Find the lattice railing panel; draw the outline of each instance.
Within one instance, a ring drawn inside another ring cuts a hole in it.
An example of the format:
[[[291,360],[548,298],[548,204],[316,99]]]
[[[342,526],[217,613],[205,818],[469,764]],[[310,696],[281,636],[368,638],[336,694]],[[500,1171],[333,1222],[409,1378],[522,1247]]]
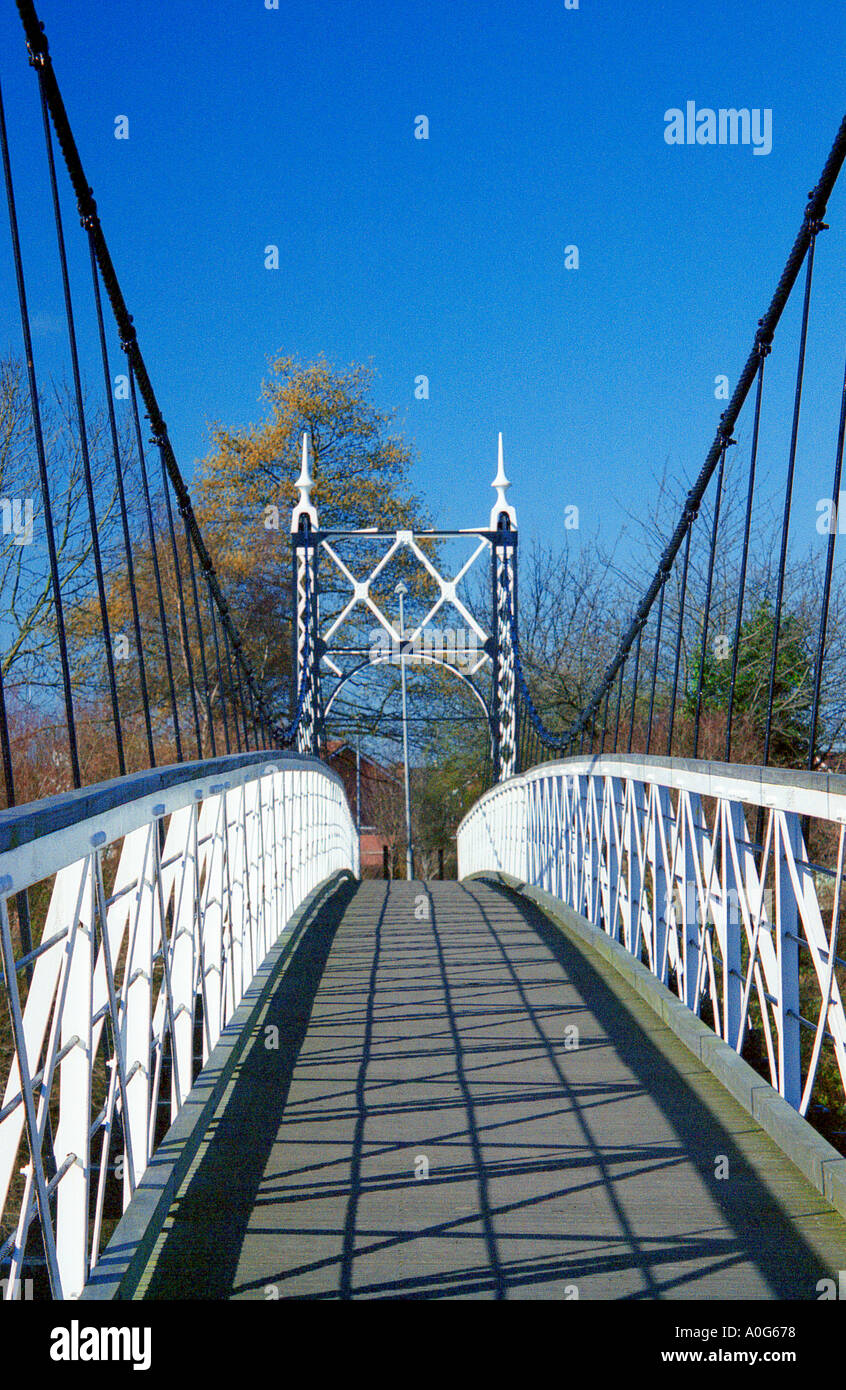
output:
[[[640,960],[696,1014],[706,1013],[717,1035],[740,1052],[751,1028],[758,1029],[771,1083],[803,1115],[812,1100],[824,1047],[831,1050],[846,1095],[846,1024],[841,987],[846,961],[838,955],[846,817],[846,778],[622,755],[544,765],[493,788],[475,805],[458,830],[459,876],[500,870],[560,898]],[[831,848],[830,864],[814,863],[807,850],[808,826]],[[803,1012],[811,995],[813,1018]]]

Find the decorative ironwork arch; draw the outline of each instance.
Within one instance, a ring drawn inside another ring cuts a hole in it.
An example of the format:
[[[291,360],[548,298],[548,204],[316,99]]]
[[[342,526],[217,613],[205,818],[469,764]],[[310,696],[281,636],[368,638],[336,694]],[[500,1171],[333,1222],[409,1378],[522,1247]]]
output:
[[[453,664],[426,653],[414,653],[415,657],[419,657],[421,664],[431,664],[440,666],[450,671],[469,687],[482,707],[493,737],[493,723],[491,709],[473,680]],[[358,665],[342,675],[336,684],[324,708],[324,718],[328,718],[333,703],[342,688],[351,678],[365,669],[372,666],[392,664],[392,658],[383,655],[363,659]]]
[[[296,485],[300,497],[291,517],[293,554],[294,630],[296,688],[304,692],[298,739],[301,752],[317,752],[323,743],[326,714],[341,686],[357,671],[391,661],[386,646],[452,671],[471,688],[484,709],[491,734],[492,765],[495,781],[512,776],[517,770],[518,720],[514,639],[517,611],[517,515],[504,494],[510,485],[504,470],[502,435],[498,439],[498,469],[492,485],[496,494],[488,527],[449,531],[401,529],[381,532],[376,528],[320,530],[316,510],[310,499],[313,483],[308,435],[303,435],[302,469]],[[437,598],[411,632],[399,632],[374,599],[371,587],[391,560],[407,550],[437,586]],[[485,630],[458,593],[458,586],[480,557],[490,555],[491,604],[489,630]],[[477,538],[473,551],[453,576],[443,574],[419,542]],[[383,551],[364,579],[357,578],[339,554],[336,542],[345,537],[379,544]],[[431,638],[433,618],[442,613],[456,613],[464,626],[444,629],[442,634],[461,635],[462,662],[443,659],[443,641],[440,651],[418,647]],[[355,611],[366,611],[376,622],[379,646],[341,646],[336,635]],[[339,612],[322,624],[320,612],[319,562],[333,566],[333,577],[350,591]],[[487,665],[491,671],[491,698],[486,701],[471,678]],[[320,678],[324,669],[339,679],[325,709]],[[337,661],[343,658],[363,657],[355,667],[345,672]]]

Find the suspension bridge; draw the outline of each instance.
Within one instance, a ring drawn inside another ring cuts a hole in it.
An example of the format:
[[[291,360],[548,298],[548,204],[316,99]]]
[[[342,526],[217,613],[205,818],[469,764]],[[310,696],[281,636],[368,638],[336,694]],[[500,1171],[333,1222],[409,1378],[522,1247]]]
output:
[[[842,707],[834,524],[802,647],[790,603],[791,525],[817,259],[836,258],[839,230],[823,221],[846,153],[846,118],[803,211],[795,241],[681,515],[606,670],[572,719],[555,705],[556,677],[520,645],[517,520],[500,440],[490,519],[461,531],[321,527],[307,435],[291,515],[291,690],[263,684],[192,505],[125,300],[34,5],[17,0],[43,131],[46,179],[70,363],[75,492],[68,493],[45,412],[27,290],[35,275],[18,214],[19,171],[0,93],[0,132],[10,257],[23,352],[24,449],[37,506],[42,577],[24,565],[22,498],[6,498],[4,586],[0,719],[5,805],[0,814],[0,935],[4,1032],[0,1038],[0,1274],[4,1298],[108,1300],[349,1298],[806,1299],[830,1297],[846,1264],[846,1161],[836,1126],[846,1107],[846,1020],[840,919],[846,842],[846,776],[840,769]],[[361,879],[357,820],[325,755],[335,699],[359,677],[413,664],[457,678],[486,728],[486,788],[458,825],[456,881]],[[783,497],[766,600],[750,594],[747,570],[763,439]],[[781,352],[792,378],[792,414],[782,449],[766,435],[765,367],[799,277],[797,343]],[[731,614],[716,596],[729,450],[734,446],[746,492]],[[51,678],[27,707],[16,630],[23,597],[31,600]],[[820,492],[839,500],[846,419],[846,376],[838,416]],[[86,360],[93,346],[101,383],[103,432],[95,450]],[[415,572],[410,624],[390,618],[385,594]],[[466,595],[473,574],[488,586],[485,614]],[[717,628],[728,636],[725,664],[711,659]],[[68,200],[82,225],[70,242]],[[753,657],[759,703],[748,697]]]

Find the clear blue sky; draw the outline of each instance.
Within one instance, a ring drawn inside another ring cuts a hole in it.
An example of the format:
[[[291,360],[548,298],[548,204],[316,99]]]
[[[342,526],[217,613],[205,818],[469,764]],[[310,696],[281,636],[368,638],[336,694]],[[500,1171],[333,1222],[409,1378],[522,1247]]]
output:
[[[564,543],[563,507],[580,506],[583,537],[616,534],[623,504],[645,505],[664,459],[691,479],[698,471],[723,406],[713,395],[716,374],[737,377],[843,113],[846,9],[834,0],[668,0],[664,3],[585,0],[573,11],[560,0],[399,3],[395,0],[323,0],[266,10],[264,0],[40,0],[55,66],[112,252],[183,471],[206,451],[209,421],[238,425],[259,417],[259,384],[270,353],[374,361],[380,406],[394,407],[420,458],[415,478],[442,526],[486,524],[500,428],[521,532]],[[44,168],[34,85],[13,1],[0,0],[0,61],[25,233],[37,354],[47,367],[61,321],[56,286],[34,270],[39,247],[53,248],[27,191],[27,170]],[[798,492],[813,500],[831,469],[844,338],[846,186],[833,196],[819,275],[828,308],[813,330],[830,346],[830,373],[810,387]],[[666,108],[697,106],[771,108],[773,149],[760,157],[748,146],[669,146],[664,139]],[[0,257],[0,345],[19,344],[5,230]],[[264,247],[279,244],[281,268],[264,269]],[[414,378],[429,376],[430,400],[414,400]],[[429,141],[414,139],[414,117],[430,119]],[[130,140],[113,138],[118,114],[129,117]],[[564,269],[568,244],[579,246],[579,270]]]

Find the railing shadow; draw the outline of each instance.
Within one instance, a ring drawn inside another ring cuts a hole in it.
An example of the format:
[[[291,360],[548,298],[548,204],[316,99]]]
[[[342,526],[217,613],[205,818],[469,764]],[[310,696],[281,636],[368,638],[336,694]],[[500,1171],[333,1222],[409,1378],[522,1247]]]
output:
[[[585,999],[600,1026],[615,1043],[617,1051],[678,1136],[686,1157],[693,1159],[699,1178],[735,1235],[737,1257],[754,1265],[778,1300],[804,1296],[796,1290],[805,1289],[807,1298],[814,1298],[816,1282],[824,1272],[818,1254],[812,1250],[766,1184],[758,1176],[726,1127],[655,1045],[632,1014],[581,952],[548,920],[539,908],[505,885],[487,882],[484,886],[503,899],[535,933]],[[615,1189],[614,1177],[593,1138],[581,1101],[558,1061],[554,1048],[524,993],[525,1007],[563,1088],[576,1111],[579,1123],[604,1177],[608,1192],[632,1248],[632,1262],[640,1265],[649,1284],[645,1297],[660,1296],[649,1269],[650,1262],[633,1231]],[[508,958],[476,889],[462,885],[482,913],[507,962]],[[715,1178],[716,1154],[725,1155],[732,1178],[728,1181]],[[696,1254],[695,1243],[685,1242],[684,1259]],[[706,1240],[701,1251],[704,1258],[717,1258],[714,1249],[708,1253]],[[828,1212],[827,1204],[819,1197],[819,1212]],[[762,1211],[766,1214],[765,1224],[755,1217]],[[517,988],[523,990],[509,962]]]
[[[225,1299],[231,1296],[243,1242],[273,1143],[277,1137],[296,1062],[309,1025],[314,1001],[336,932],[357,885],[348,880],[330,899],[304,934],[269,1003],[267,1012],[238,1067],[224,1106],[211,1125],[199,1163],[166,1223],[164,1238],[144,1291],[145,1299]],[[278,1049],[268,1049],[263,1043],[269,1026],[278,1029]]]

